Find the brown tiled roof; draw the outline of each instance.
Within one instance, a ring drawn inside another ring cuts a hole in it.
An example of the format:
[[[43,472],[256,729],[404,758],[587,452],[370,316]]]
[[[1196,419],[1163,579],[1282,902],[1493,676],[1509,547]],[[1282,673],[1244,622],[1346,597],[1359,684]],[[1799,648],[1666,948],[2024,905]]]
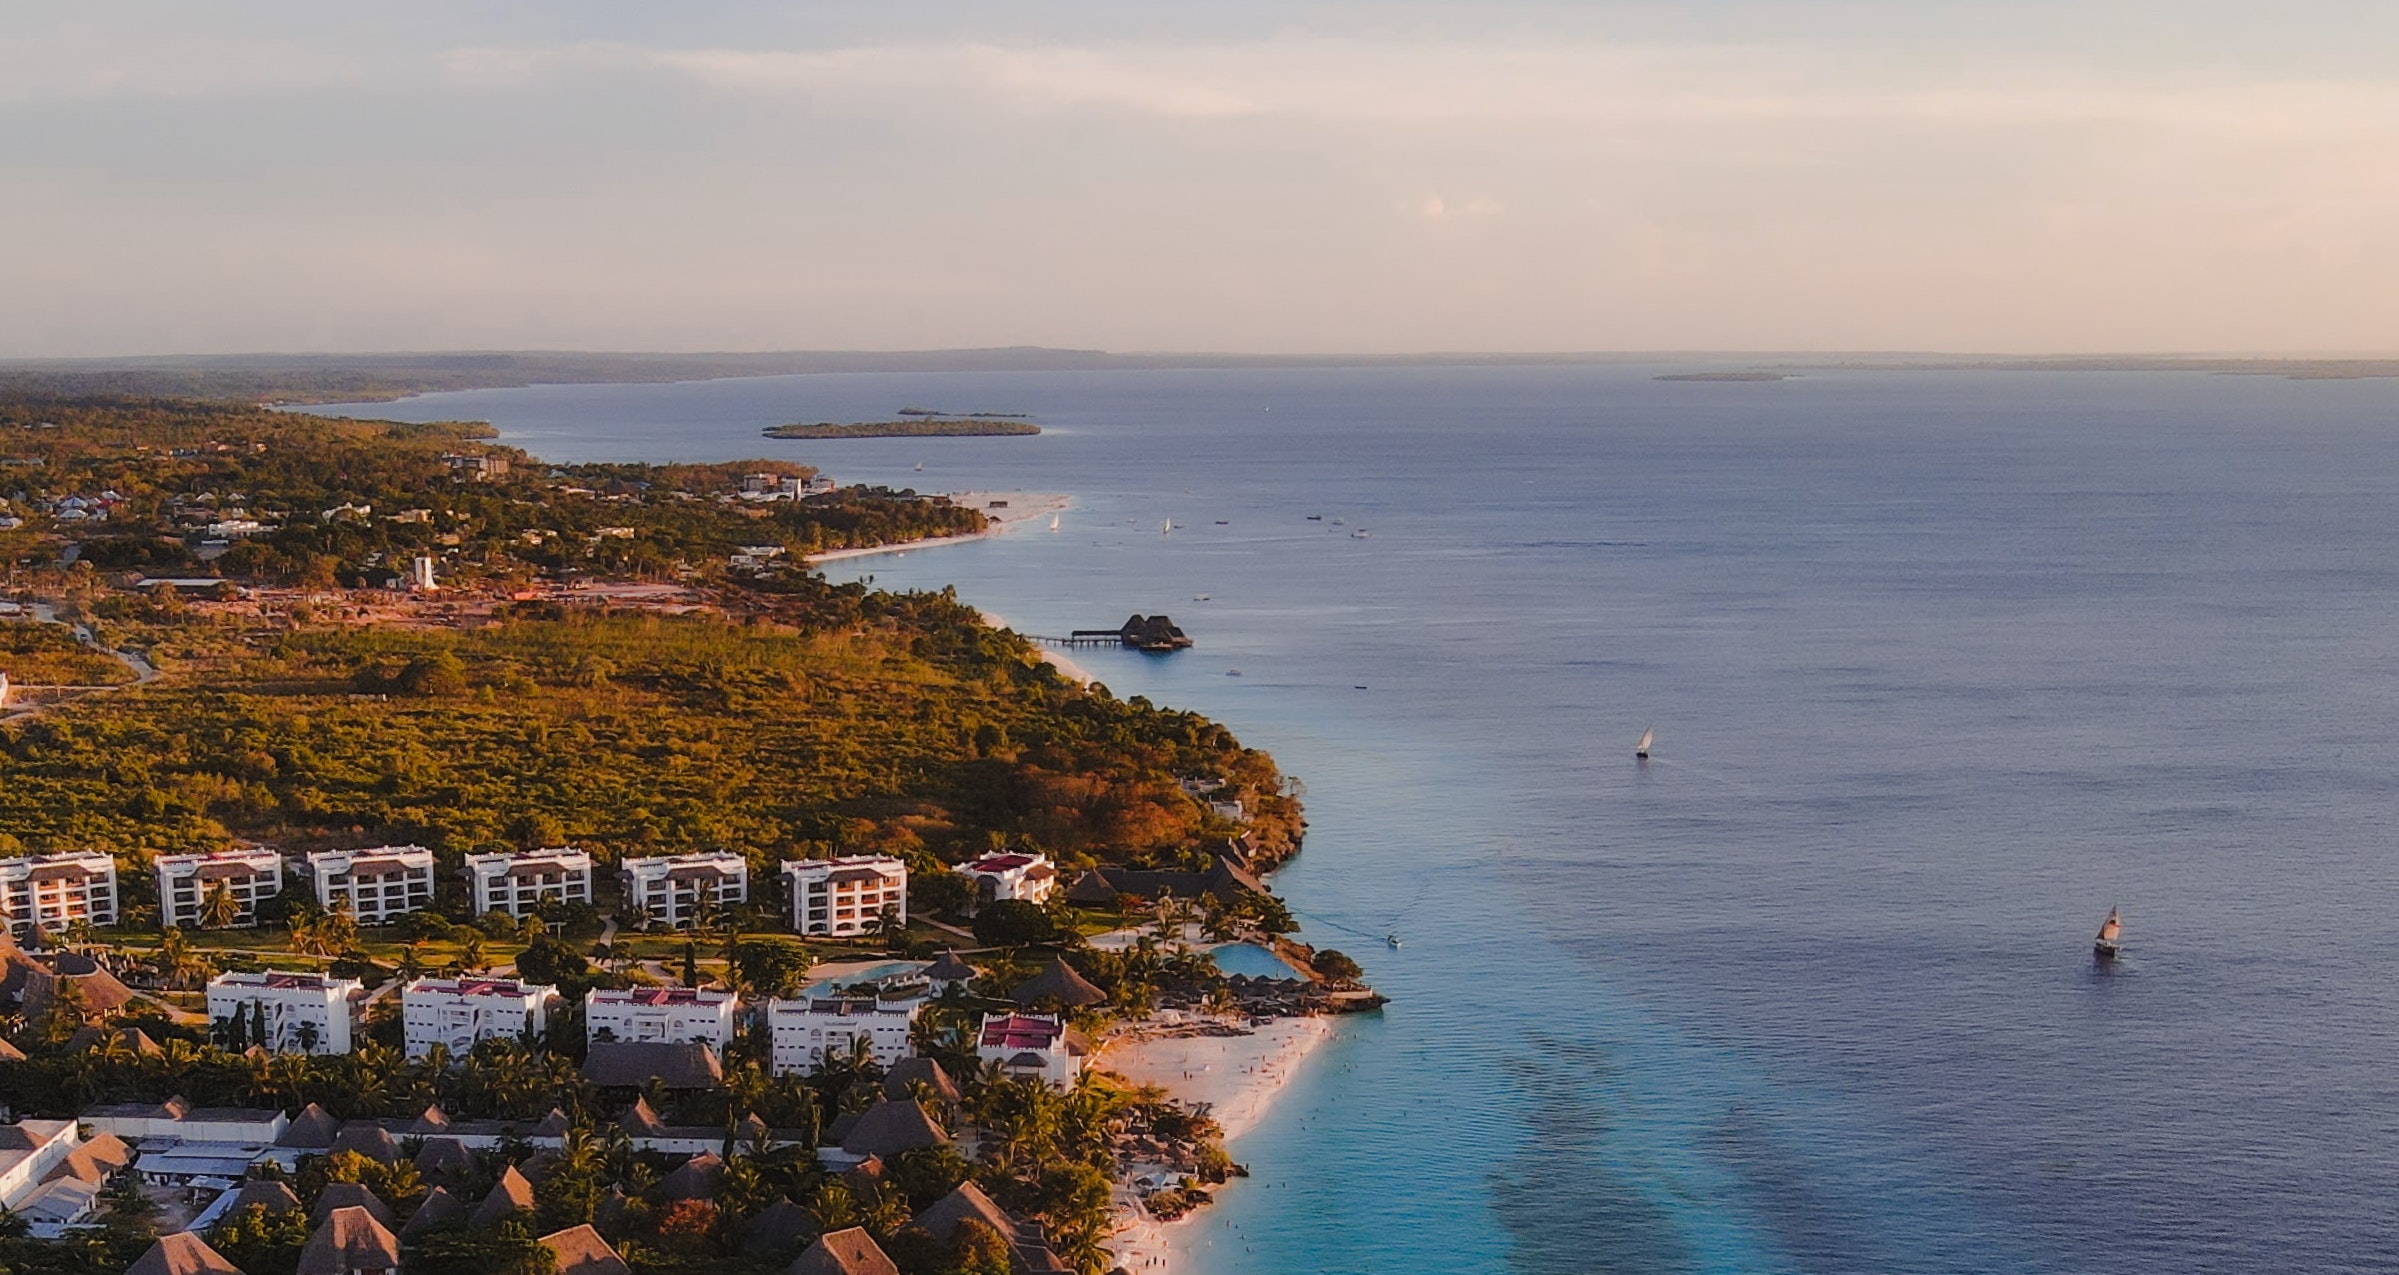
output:
[[[632,1275],[631,1268],[591,1225],[584,1224],[542,1236],[539,1241],[551,1250],[557,1261],[558,1275]]]
[[[386,1224],[364,1207],[337,1208],[318,1225],[299,1255],[295,1275],[344,1275],[348,1272],[394,1270],[400,1265],[399,1243]]]
[[[788,1268],[786,1275],[900,1275],[898,1268],[863,1228],[855,1227],[819,1236]]]

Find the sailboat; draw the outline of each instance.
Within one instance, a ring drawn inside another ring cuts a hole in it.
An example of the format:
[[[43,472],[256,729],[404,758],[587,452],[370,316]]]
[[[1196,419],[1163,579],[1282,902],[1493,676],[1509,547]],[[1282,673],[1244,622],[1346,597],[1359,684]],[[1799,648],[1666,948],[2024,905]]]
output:
[[[2094,943],[2094,960],[2103,963],[2111,962],[2119,955],[2121,926],[2117,908],[2112,908],[2099,930]]]
[[[1636,744],[1636,759],[1645,762],[1650,759],[1650,752],[1654,737],[1654,727],[1647,727]]]
[[[918,462],[913,469],[918,472],[922,472],[924,468],[922,462]]]
[[[1162,522],[1162,534],[1171,534],[1174,527],[1170,517]]]
[[[1049,530],[1056,533],[1060,528],[1060,515],[1054,514],[1049,524]]]

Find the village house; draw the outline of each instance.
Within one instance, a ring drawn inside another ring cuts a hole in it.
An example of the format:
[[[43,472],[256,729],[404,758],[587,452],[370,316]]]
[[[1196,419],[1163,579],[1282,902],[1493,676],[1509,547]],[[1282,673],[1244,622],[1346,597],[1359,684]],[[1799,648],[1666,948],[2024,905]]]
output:
[[[222,973],[208,982],[206,990],[209,1019],[226,1038],[219,1043],[236,1050],[254,1045],[276,1052],[298,1052],[333,1055],[352,1051],[352,1008],[364,991],[361,982],[313,973],[262,971]]]
[[[1006,899],[1040,904],[1049,897],[1057,883],[1056,869],[1043,854],[1006,853],[986,856],[955,868],[975,886],[977,906]]]
[[[887,1067],[913,1054],[912,1027],[925,1002],[920,995],[818,996],[769,1002],[768,1017],[772,1042],[772,1070],[777,1074],[806,1074],[830,1059],[847,1056],[862,1039],[877,1064]]]
[[[475,916],[497,911],[519,918],[534,914],[544,904],[589,904],[592,900],[592,860],[587,852],[557,847],[529,853],[496,853],[466,856],[463,871],[470,885]]]
[[[852,937],[876,931],[888,912],[895,926],[907,924],[907,867],[903,861],[889,856],[852,856],[826,860],[788,861],[781,866],[791,902],[794,931],[805,936]]]
[[[1083,1050],[1071,1040],[1069,1030],[1057,1014],[1017,1013],[985,1014],[978,1036],[977,1057],[986,1063],[997,1063],[1004,1072],[1018,1078],[1036,1078],[1059,1088],[1071,1087],[1082,1070]]]
[[[672,928],[687,928],[702,912],[729,909],[747,901],[749,869],[746,860],[738,854],[719,852],[625,859],[619,870],[625,904],[647,916],[652,922]]]
[[[360,851],[331,850],[308,853],[307,862],[317,902],[328,911],[344,905],[360,925],[380,925],[432,905],[435,882],[435,860],[431,851],[421,846],[384,846]]]
[[[37,929],[53,935],[78,922],[94,925],[113,925],[119,915],[115,861],[110,855],[89,852],[0,859],[0,909],[12,934],[28,934]]]
[[[260,904],[281,894],[284,884],[284,862],[280,855],[263,847],[158,857],[154,861],[162,925],[168,928],[200,928],[210,895],[222,886],[236,908],[232,925],[244,927],[257,925]]]
[[[79,1141],[77,1121],[29,1119],[10,1125],[0,1125],[0,1208],[15,1210],[34,1194],[39,1185],[77,1148]]]
[[[731,992],[708,988],[662,987],[636,987],[620,989],[592,989],[584,1001],[587,1040],[627,1042],[700,1042],[714,1046],[720,1053],[735,1039],[740,1000]]]
[[[405,1054],[411,1060],[423,1059],[439,1044],[454,1058],[465,1056],[477,1042],[487,1039],[539,1039],[547,1028],[551,1008],[561,999],[555,987],[524,983],[511,979],[469,977],[452,979],[424,978],[407,983],[401,994]]]

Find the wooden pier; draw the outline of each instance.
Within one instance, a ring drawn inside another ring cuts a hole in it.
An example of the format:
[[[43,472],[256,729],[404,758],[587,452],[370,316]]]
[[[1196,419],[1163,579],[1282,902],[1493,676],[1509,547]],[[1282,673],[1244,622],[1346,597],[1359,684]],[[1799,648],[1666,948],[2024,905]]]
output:
[[[1128,647],[1149,652],[1168,652],[1193,646],[1193,641],[1165,615],[1147,616],[1136,614],[1117,630],[1074,630],[1066,636],[1027,635],[1034,641],[1058,647],[1096,647],[1109,646]]]

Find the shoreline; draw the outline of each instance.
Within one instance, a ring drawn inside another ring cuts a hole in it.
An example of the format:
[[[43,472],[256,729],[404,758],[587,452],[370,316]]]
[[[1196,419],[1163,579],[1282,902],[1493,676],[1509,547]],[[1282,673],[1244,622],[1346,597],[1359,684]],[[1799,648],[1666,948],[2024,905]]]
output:
[[[976,533],[827,551],[806,556],[804,564],[812,566],[830,562],[967,543],[1009,533],[1028,522],[1064,513],[1071,505],[1071,497],[1059,493],[971,491],[947,494],[953,503],[982,510],[991,523],[986,530]],[[989,502],[996,499],[1009,503],[1005,510],[989,509]]]
[[[1175,1036],[1158,1032],[1176,1020],[1150,1020],[1104,1041],[1091,1066],[1113,1073],[1134,1085],[1155,1085],[1179,1101],[1205,1104],[1222,1129],[1226,1148],[1259,1125],[1308,1057],[1334,1036],[1333,1017],[1317,1015],[1278,1019],[1239,1035]],[[1137,1197],[1119,1185],[1118,1210],[1122,1221],[1108,1248],[1127,1271],[1165,1275],[1179,1264],[1178,1228],[1202,1210],[1193,1211],[1170,1223],[1154,1218]],[[1179,1021],[1224,1023],[1228,1020],[1193,1017]],[[1213,1189],[1219,1195],[1230,1182]]]

